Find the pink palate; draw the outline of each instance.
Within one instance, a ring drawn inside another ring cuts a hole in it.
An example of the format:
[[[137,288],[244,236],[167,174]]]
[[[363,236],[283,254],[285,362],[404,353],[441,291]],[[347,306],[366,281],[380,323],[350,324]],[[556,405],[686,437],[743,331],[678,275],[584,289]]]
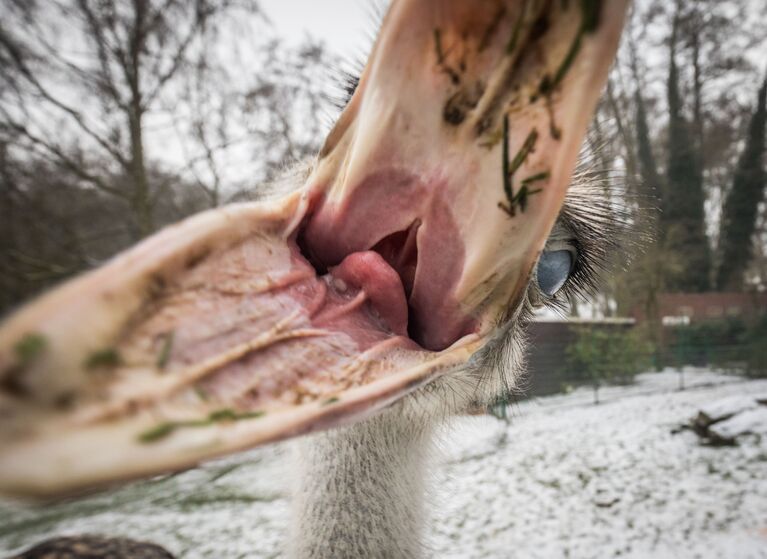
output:
[[[371,174],[347,195],[339,206],[322,199],[307,224],[304,236],[310,252],[321,266],[334,266],[350,255],[375,250],[397,272],[403,282],[410,310],[409,332],[415,341],[428,350],[442,350],[473,330],[475,323],[460,307],[454,294],[465,262],[464,245],[454,216],[450,193],[445,179],[427,179],[395,168]],[[393,327],[399,333],[400,322]],[[384,267],[376,267],[377,272],[382,272]]]

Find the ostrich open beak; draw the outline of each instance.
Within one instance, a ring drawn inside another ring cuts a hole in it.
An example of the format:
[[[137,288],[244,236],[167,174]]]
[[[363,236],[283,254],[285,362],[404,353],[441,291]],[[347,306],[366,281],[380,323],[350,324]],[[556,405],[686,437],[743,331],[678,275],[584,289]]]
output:
[[[562,203],[585,131],[615,52],[626,6],[625,0],[490,0],[484,1],[394,0],[354,95],[327,139],[303,187],[277,199],[211,210],[164,230],[103,266],[50,292],[11,316],[0,330],[0,492],[23,496],[63,494],[119,480],[184,468],[205,459],[311,431],[360,420],[470,359],[520,299]]]

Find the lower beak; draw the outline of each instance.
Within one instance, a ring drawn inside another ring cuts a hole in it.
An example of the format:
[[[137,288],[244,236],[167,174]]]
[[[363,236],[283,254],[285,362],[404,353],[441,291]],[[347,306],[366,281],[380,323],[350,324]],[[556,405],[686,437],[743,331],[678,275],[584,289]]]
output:
[[[533,268],[562,203],[585,131],[616,49],[627,2],[510,0],[489,2],[394,0],[354,96],[329,135],[305,185],[273,201],[234,205],[203,213],[158,233],[104,266],[66,284],[18,311],[0,329],[0,492],[24,496],[50,496],[191,466],[202,460],[314,430],[359,421],[467,361],[520,302]]]

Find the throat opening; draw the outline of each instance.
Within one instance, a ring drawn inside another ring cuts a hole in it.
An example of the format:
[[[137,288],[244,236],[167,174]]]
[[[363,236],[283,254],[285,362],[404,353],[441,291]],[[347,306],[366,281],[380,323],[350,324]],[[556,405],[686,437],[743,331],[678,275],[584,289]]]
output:
[[[414,326],[414,313],[409,301],[413,291],[418,263],[418,230],[421,224],[420,220],[415,220],[408,228],[387,235],[370,247],[363,250],[355,250],[331,261],[323,260],[321,256],[329,253],[318,245],[307,232],[308,227],[302,226],[296,236],[296,244],[301,255],[312,266],[318,277],[328,278],[332,285],[348,285],[355,292],[359,292],[364,302],[377,317],[385,317],[384,321],[391,332],[397,335],[406,336],[420,345],[419,329]]]
[[[418,261],[417,233],[420,226],[420,220],[416,220],[408,229],[394,233],[385,237],[370,249],[381,255],[392,268],[397,272],[403,285],[407,299],[409,300],[413,289]]]

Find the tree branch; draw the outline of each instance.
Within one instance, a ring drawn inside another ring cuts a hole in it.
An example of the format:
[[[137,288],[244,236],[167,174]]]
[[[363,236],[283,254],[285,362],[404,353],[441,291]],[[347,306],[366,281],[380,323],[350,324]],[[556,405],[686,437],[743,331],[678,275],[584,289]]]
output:
[[[118,151],[88,125],[84,120],[80,113],[57,99],[52,95],[48,91],[40,82],[25,62],[20,50],[14,45],[12,40],[0,29],[0,46],[4,47],[10,55],[11,59],[15,66],[22,75],[35,89],[41,97],[51,104],[71,117],[74,121],[85,133],[99,144],[103,148],[119,163],[124,167],[128,169],[128,163],[119,151]]]
[[[111,195],[119,197],[123,199],[127,199],[127,195],[120,190],[110,186],[105,183],[98,177],[88,172],[80,165],[70,157],[59,147],[38,137],[32,133],[24,126],[7,119],[5,124],[26,138],[36,146],[44,149],[49,155],[56,157],[51,162],[66,168],[82,179],[88,182],[98,189]]]

